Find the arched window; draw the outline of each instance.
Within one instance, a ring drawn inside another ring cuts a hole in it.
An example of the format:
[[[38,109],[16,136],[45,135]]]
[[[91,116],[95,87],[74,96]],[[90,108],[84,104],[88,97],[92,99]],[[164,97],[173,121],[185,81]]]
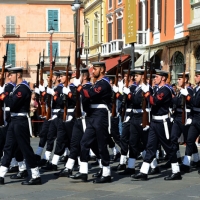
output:
[[[199,48],[197,48],[195,53],[196,63],[196,69],[200,70],[200,46],[197,47]]]
[[[184,55],[181,52],[177,51],[177,53],[176,51],[172,57],[172,79],[171,83],[174,84],[172,83],[177,83],[177,73],[179,73],[183,72],[184,68],[184,63],[185,63],[184,59]]]

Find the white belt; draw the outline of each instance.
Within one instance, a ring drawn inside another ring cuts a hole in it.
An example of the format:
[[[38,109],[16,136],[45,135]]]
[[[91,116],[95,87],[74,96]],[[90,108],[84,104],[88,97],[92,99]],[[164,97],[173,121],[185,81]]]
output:
[[[200,112],[200,108],[195,107],[191,108],[195,111]]]
[[[128,108],[127,110],[126,108],[126,112],[132,112],[132,109]]]
[[[105,108],[108,109],[108,106],[104,104],[92,104],[91,103],[90,108],[99,108],[97,109],[101,108]]]
[[[133,109],[133,111],[132,109],[133,113],[142,113],[144,111],[141,109]]]
[[[74,112],[75,109],[73,108],[71,109],[67,109],[67,112]]]
[[[11,117],[20,116],[28,116],[28,113],[15,113],[11,112]]]
[[[170,117],[168,115],[156,116],[152,115],[152,119],[157,120],[164,120]]]
[[[108,113],[108,132],[111,133],[111,123],[110,112],[107,105],[105,104],[92,104],[91,103],[90,108],[99,108],[97,109],[103,108],[107,109]]]
[[[64,109],[52,109],[52,112],[55,113],[60,112],[58,111],[64,112]]]
[[[179,112],[182,112],[183,110],[179,108],[175,109]],[[186,112],[189,112],[187,113],[191,112],[191,109],[186,109]]]
[[[2,110],[6,111],[10,111],[10,107],[2,107]]]

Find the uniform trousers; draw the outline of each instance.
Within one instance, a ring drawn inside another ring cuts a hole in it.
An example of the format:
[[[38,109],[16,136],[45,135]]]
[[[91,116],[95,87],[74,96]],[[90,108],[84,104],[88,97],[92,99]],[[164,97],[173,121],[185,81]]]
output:
[[[107,109],[101,108],[93,109],[92,107],[91,112],[92,113],[88,116],[89,118],[85,132],[81,140],[81,154],[80,158],[81,162],[88,162],[89,158],[89,151],[94,141],[97,140],[98,145],[99,153],[101,160],[103,166],[109,166],[110,157],[109,154],[107,147],[107,143],[109,134],[108,129],[108,113]]]
[[[30,135],[28,121],[27,117],[19,116],[15,117],[12,117],[7,131],[6,142],[4,148],[4,156],[2,160],[2,166],[9,167],[10,163],[15,151],[16,146],[18,146],[23,155],[23,156],[26,160],[27,164],[31,167],[29,168],[33,168],[37,167],[37,166],[34,153],[30,143]]]
[[[5,143],[6,139],[6,135],[9,124],[8,124],[4,127],[5,126],[1,127],[0,128],[0,159],[3,155],[3,150]]]
[[[70,153],[69,158],[73,159],[74,161],[79,155],[80,157],[81,149],[80,143],[82,138],[84,134],[82,122],[82,119],[75,119],[75,122],[73,127],[72,136],[70,144]],[[99,154],[97,141],[95,140],[92,144],[91,148],[94,153],[95,154],[97,158],[100,158]],[[86,127],[89,120],[87,116],[85,119],[86,123]]]
[[[177,159],[176,152],[172,147],[172,144],[170,138],[169,140],[166,138],[163,121],[152,120],[150,125],[148,137],[148,140],[146,148],[146,156],[145,154],[144,162],[151,163],[152,161],[155,157],[159,141],[165,151],[169,156],[171,163],[177,163]],[[171,127],[171,123],[169,119],[170,118],[166,119],[168,125],[169,135],[170,133]]]
[[[39,146],[40,147],[44,148],[44,146],[45,146],[47,141],[47,137],[51,121],[49,121],[45,119],[42,125],[41,132],[40,130],[39,137],[40,137]]]
[[[195,142],[200,133],[200,113],[195,113],[193,117],[192,118],[192,122],[189,128],[188,133],[186,144],[186,148],[185,155],[190,156],[194,153],[197,153],[198,152],[198,148],[197,150]]]
[[[139,153],[146,148],[147,141],[148,137],[148,131],[143,131],[143,127],[141,126],[142,122],[142,113],[133,113],[133,114],[130,120],[130,129],[129,146],[129,156],[130,158],[134,158],[136,159]],[[141,142],[143,147],[142,149],[141,147]]]
[[[119,116],[117,117],[111,117],[111,136],[113,137],[114,141],[119,147],[121,146],[120,142],[120,138],[119,125]]]

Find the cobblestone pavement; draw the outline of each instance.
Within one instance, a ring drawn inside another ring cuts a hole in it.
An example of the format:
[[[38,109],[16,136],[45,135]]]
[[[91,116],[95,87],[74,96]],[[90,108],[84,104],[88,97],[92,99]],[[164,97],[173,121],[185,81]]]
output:
[[[84,183],[67,178],[62,178],[56,179],[53,174],[55,172],[42,173],[41,171],[43,184],[38,186],[22,186],[19,180],[14,181],[9,178],[9,173],[5,178],[5,185],[0,187],[0,199],[11,200],[33,200],[37,199],[48,200],[62,199],[71,200],[93,200],[91,199],[99,200],[103,199],[116,200],[132,200],[136,199],[140,200],[147,199],[163,200],[174,199],[178,200],[189,199],[200,199],[200,177],[195,169],[190,173],[183,175],[183,179],[180,181],[171,181],[167,182],[162,179],[171,171],[169,170],[162,170],[160,175],[150,176],[148,181],[133,181],[130,177],[126,177],[117,175],[117,173],[112,171],[113,182],[108,184],[104,184],[98,185],[92,183],[92,174],[98,170],[98,167],[92,168],[90,164],[89,181],[86,183]],[[32,145],[35,151],[39,140],[38,138],[31,139]],[[141,160],[137,161],[136,170],[138,171],[141,164]],[[185,148],[184,146],[180,146],[182,154],[183,155]],[[63,164],[59,164],[59,169],[63,169]],[[111,163],[111,166],[115,166],[119,163]]]

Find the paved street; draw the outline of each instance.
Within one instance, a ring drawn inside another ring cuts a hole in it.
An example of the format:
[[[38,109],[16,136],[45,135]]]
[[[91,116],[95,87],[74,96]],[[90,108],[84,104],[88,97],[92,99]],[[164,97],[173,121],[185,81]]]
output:
[[[46,173],[42,173],[42,178],[43,184],[39,186],[22,186],[20,181],[14,181],[9,178],[9,173],[5,178],[6,186],[1,186],[0,191],[0,199],[11,200],[32,200],[36,199],[49,200],[59,199],[76,200],[88,200],[92,199],[99,200],[103,199],[116,200],[131,200],[136,199],[140,200],[147,199],[163,200],[174,199],[178,200],[179,199],[200,199],[200,176],[198,175],[196,170],[184,175],[182,181],[177,181],[167,182],[163,180],[164,176],[169,172],[163,169],[161,174],[156,176],[149,176],[150,181],[134,181],[129,177],[122,177],[118,175],[114,172],[112,172],[113,180],[112,184],[105,184],[97,185],[92,183],[92,174],[98,170],[98,168],[90,168],[89,182],[85,183],[74,181],[68,178],[63,178],[55,179],[53,172]],[[31,139],[34,150],[36,149],[39,140],[40,139],[36,138]],[[181,146],[182,156],[184,151],[185,147]],[[59,167],[61,170],[64,164],[60,164]],[[140,165],[141,161],[138,161],[136,166]],[[111,166],[115,166],[119,163],[115,163]]]

